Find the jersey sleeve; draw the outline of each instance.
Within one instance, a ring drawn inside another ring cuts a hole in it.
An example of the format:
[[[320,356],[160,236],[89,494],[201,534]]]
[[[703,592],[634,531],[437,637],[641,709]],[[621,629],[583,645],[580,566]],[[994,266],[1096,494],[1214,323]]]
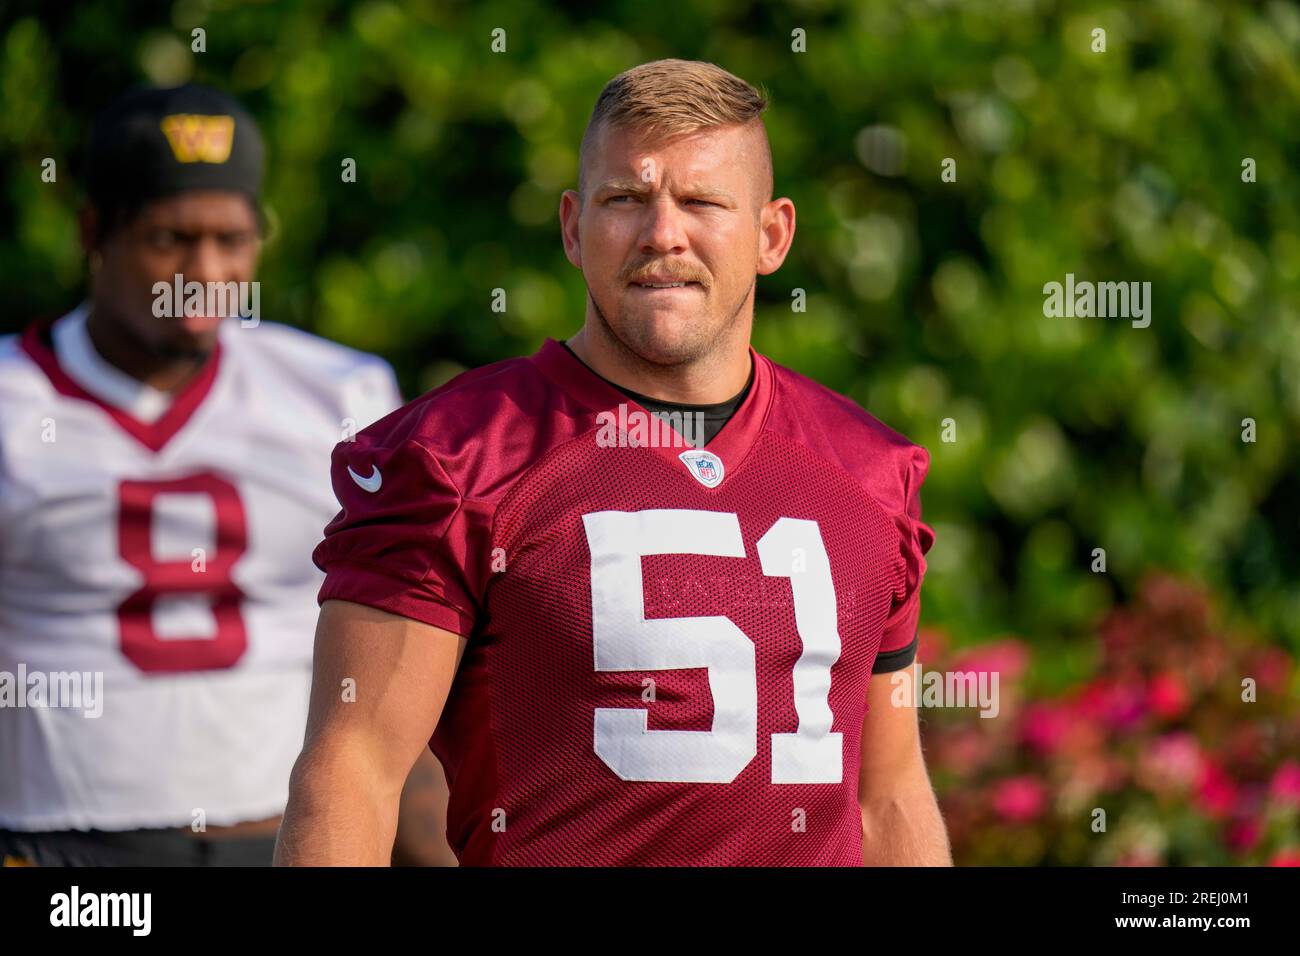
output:
[[[904,509],[893,518],[900,535],[900,557],[905,570],[905,587],[903,595],[895,601],[887,620],[872,673],[883,673],[904,669],[914,662],[917,648],[920,611],[920,590],[926,567],[925,556],[934,542],[934,532],[921,519],[920,488],[929,470],[929,454],[924,448],[915,445],[904,471]]]
[[[490,530],[483,511],[466,502],[457,486],[427,447],[409,433],[419,410],[406,410],[387,417],[334,449],[331,465],[332,486],[342,509],[326,528],[312,558],[326,575],[317,600],[342,599],[387,611],[469,637],[479,617],[479,598]]]

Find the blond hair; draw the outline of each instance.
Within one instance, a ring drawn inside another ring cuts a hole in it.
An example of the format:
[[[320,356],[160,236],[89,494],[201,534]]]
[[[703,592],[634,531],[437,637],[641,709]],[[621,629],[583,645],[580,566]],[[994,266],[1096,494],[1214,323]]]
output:
[[[760,198],[764,203],[772,198],[773,177],[770,147],[761,116],[769,103],[764,93],[747,82],[711,62],[663,59],[638,65],[612,78],[601,91],[583,136],[579,157],[579,195],[585,203],[587,162],[599,131],[606,126],[641,132],[662,140],[719,126],[756,123],[760,136]]]

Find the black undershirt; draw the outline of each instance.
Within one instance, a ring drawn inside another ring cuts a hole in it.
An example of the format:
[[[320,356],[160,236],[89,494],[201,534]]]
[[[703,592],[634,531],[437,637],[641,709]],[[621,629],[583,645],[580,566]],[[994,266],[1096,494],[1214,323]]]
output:
[[[735,413],[748,395],[754,379],[754,369],[752,359],[749,377],[743,389],[732,398],[719,403],[702,405],[668,402],[642,395],[601,376],[583,362],[586,367],[608,384],[636,402],[648,411],[659,417],[669,413],[690,414],[700,413],[703,424],[703,440],[697,447],[710,443]],[[582,362],[565,341],[561,343],[575,359]]]

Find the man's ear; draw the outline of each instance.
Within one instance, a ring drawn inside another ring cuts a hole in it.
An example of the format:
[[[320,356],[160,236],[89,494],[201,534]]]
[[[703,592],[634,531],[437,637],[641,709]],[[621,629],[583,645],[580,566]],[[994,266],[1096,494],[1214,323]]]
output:
[[[559,212],[564,250],[567,258],[576,268],[581,269],[582,265],[579,225],[582,209],[582,199],[577,191],[570,189],[562,193]]]

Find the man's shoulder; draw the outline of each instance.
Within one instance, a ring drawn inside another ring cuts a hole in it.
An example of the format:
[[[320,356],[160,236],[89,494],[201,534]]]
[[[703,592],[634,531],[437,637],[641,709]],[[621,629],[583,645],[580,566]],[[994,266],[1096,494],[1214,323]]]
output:
[[[579,420],[584,410],[564,401],[552,381],[527,357],[514,357],[462,372],[442,385],[414,399],[357,434],[362,447],[393,449],[403,445],[417,445],[434,457],[466,494],[474,494],[477,487],[500,484],[505,474],[519,471],[587,423]]]
[[[12,404],[27,398],[40,398],[49,396],[51,389],[47,378],[23,346],[24,334],[0,334],[0,399]]]
[[[850,474],[892,509],[897,509],[928,472],[930,460],[927,449],[884,423],[851,398],[794,370],[773,362],[777,397],[768,427],[799,443]]]
[[[353,369],[376,366],[385,368],[389,365],[380,357],[286,324],[262,320],[255,325],[245,327],[238,320],[230,319],[222,331],[222,347],[233,351],[243,359],[262,358],[286,370],[300,370],[315,374],[345,374]]]
[[[773,362],[776,382],[783,398],[815,416],[819,422],[834,430],[846,429],[846,438],[855,442],[866,441],[901,450],[921,447],[904,435],[885,424],[851,398],[803,374]]]
[[[399,404],[400,398],[392,368],[383,358],[330,340],[295,327],[268,321],[245,327],[232,318],[222,332],[222,349],[230,354],[241,369],[257,378],[269,391],[292,394],[294,400],[328,410],[329,415],[349,417],[363,425],[369,424]]]

